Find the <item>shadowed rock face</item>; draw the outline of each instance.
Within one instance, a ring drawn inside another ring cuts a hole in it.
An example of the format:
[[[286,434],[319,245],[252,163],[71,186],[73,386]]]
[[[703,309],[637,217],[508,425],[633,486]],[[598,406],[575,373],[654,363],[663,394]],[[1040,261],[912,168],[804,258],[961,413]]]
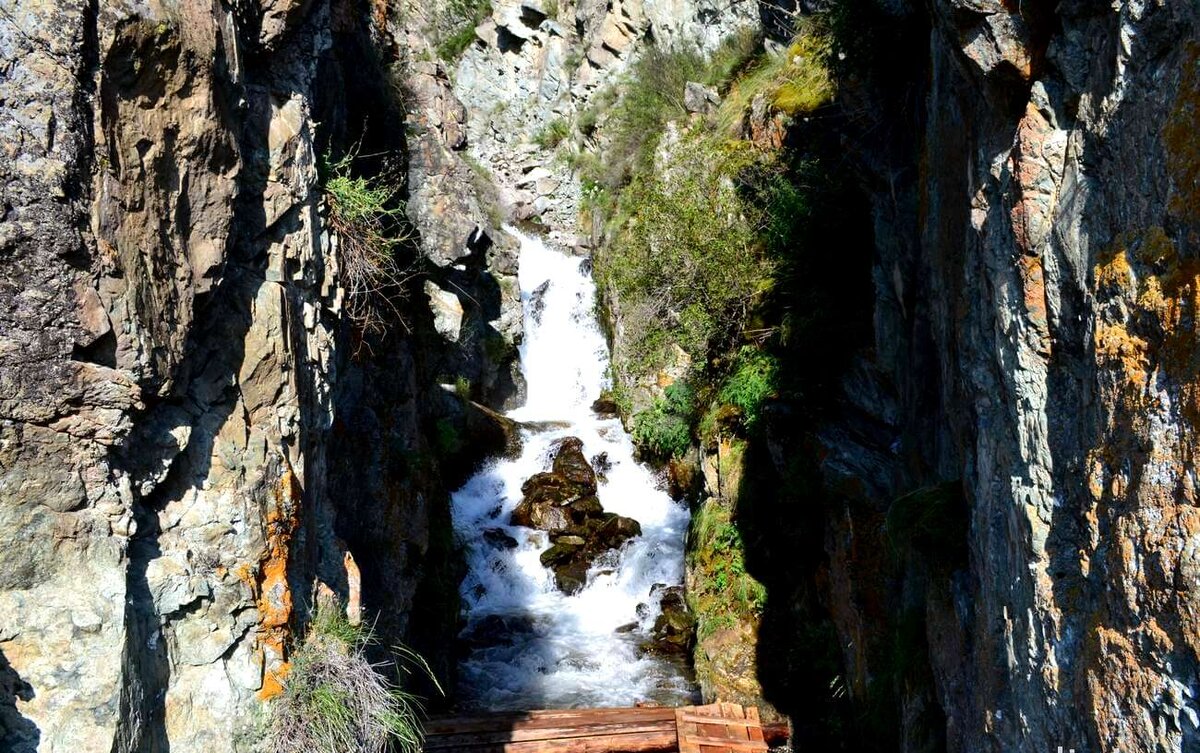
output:
[[[501,402],[520,391],[506,376],[520,328],[520,301],[492,272],[512,262],[484,240],[496,231],[476,222],[461,239],[460,216],[434,212],[420,219],[432,265],[451,258],[471,271],[446,271],[437,284],[471,299],[453,328],[472,344],[460,347],[418,302],[381,342],[365,348],[343,316],[336,249],[326,225],[317,154],[362,143],[404,158],[404,130],[381,66],[399,56],[385,16],[370,17],[340,0],[153,4],[31,1],[7,4],[0,21],[0,332],[0,749],[25,753],[40,744],[58,750],[230,750],[280,684],[292,636],[307,620],[309,593],[319,580],[347,598],[361,575],[365,600],[388,641],[436,630],[429,609],[410,619],[436,568],[451,568],[446,491],[425,429],[449,410],[432,385],[443,363],[459,364],[483,402]],[[438,123],[438,148],[453,149],[462,114],[443,75],[417,68],[429,96],[409,109],[415,119]],[[454,185],[444,190],[469,203],[472,189]],[[438,204],[437,185],[421,196]]]

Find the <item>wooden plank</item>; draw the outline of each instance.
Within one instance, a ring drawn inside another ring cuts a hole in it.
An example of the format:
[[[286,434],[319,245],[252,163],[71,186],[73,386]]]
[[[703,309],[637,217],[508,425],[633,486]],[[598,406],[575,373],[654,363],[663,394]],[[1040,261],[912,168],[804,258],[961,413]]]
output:
[[[750,740],[754,741],[765,742],[764,732],[761,726],[761,722],[758,707],[748,707],[745,709],[747,721],[753,722],[747,728]]]
[[[647,722],[652,721],[673,721],[675,709],[671,708],[648,708],[627,709],[612,708],[596,709],[576,709],[486,714],[468,717],[434,717],[424,724],[427,736],[452,733],[493,729],[509,726],[528,728],[543,726],[556,726],[566,723],[586,724],[619,721]]]
[[[697,746],[716,747],[721,750],[742,751],[765,751],[770,750],[765,742],[732,739],[721,737],[709,737],[698,736],[689,738],[690,743]]]
[[[734,727],[747,727],[747,720],[721,717],[706,716],[686,713],[676,717],[681,720],[696,723]]]
[[[630,735],[642,733],[658,733],[666,731],[674,731],[675,724],[665,721],[655,722],[610,723],[575,726],[540,727],[531,729],[515,728],[504,728],[458,734],[440,735],[426,738],[425,749],[442,749],[451,748],[456,745],[472,745],[546,740],[561,740],[584,737],[598,737],[614,735]]]
[[[676,753],[676,733],[673,728],[668,731],[652,734],[614,735],[556,740],[533,741],[476,745],[462,745],[440,749],[448,751],[460,751],[464,753]]]
[[[700,707],[680,708],[676,712],[679,753],[737,753],[743,751],[764,751],[768,750],[761,727],[760,718],[756,708],[747,709],[737,704],[724,702]]]

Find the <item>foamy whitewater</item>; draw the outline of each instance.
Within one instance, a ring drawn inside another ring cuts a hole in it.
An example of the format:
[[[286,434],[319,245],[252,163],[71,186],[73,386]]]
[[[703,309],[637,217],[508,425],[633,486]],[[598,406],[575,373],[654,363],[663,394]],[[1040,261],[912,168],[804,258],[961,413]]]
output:
[[[689,520],[687,510],[658,489],[649,470],[633,460],[633,444],[617,419],[598,419],[589,408],[605,386],[609,353],[594,314],[595,287],[583,260],[547,247],[540,239],[513,232],[520,240],[519,279],[524,309],[525,337],[519,356],[529,392],[526,405],[507,414],[519,422],[553,422],[553,429],[523,432],[523,451],[519,459],[494,461],[453,494],[454,525],[466,546],[469,572],[461,587],[468,623],[463,635],[471,635],[481,621],[496,614],[513,626],[501,644],[475,648],[460,664],[460,690],[464,707],[496,710],[630,705],[646,700],[675,705],[694,701],[694,689],[680,666],[660,658],[641,656],[637,645],[648,639],[660,606],[651,586],[682,583],[684,534]],[[531,475],[549,468],[553,446],[567,435],[581,438],[588,459],[606,452],[612,465],[597,494],[605,510],[637,519],[644,533],[610,556],[596,562],[581,593],[568,597],[555,588],[552,573],[539,562],[539,555],[551,546],[546,533],[508,524],[510,514],[522,498],[520,487]],[[506,550],[486,541],[484,531],[498,528],[518,542],[516,549]],[[535,291],[548,282],[538,315]],[[637,623],[633,631],[617,633],[617,628]]]

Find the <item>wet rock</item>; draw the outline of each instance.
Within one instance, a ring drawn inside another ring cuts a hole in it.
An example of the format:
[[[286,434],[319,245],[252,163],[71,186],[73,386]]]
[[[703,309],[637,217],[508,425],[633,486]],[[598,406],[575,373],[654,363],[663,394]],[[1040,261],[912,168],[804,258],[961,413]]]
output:
[[[639,624],[638,622],[632,622],[619,626],[613,631],[618,634],[626,634],[634,632],[638,628]]]
[[[652,634],[652,650],[657,653],[672,654],[683,654],[689,651],[695,637],[695,619],[686,602],[683,586],[675,586],[664,590],[661,600],[661,613],[656,619]]]
[[[556,544],[562,544],[566,546],[577,547],[582,547],[586,545],[586,540],[581,536],[570,534],[551,534],[552,541]]]
[[[581,440],[575,437],[568,437],[562,441],[553,463],[553,472],[561,476],[571,483],[591,494],[595,493],[597,486],[595,473],[582,451],[583,445]]]
[[[592,403],[591,410],[600,417],[611,418],[616,417],[619,413],[619,408],[616,402],[609,394],[605,393]]]
[[[503,529],[495,528],[485,530],[483,536],[484,540],[491,545],[499,549],[510,550],[517,548],[518,544],[517,540],[508,534]]]
[[[488,615],[468,627],[461,636],[461,641],[471,649],[488,647],[512,645],[516,637],[531,634],[535,627],[533,618],[525,615]]]
[[[551,532],[565,530],[571,525],[571,520],[566,510],[547,500],[537,501],[526,499],[520,503],[510,516],[510,525],[518,525]]]
[[[603,514],[603,507],[596,496],[588,496],[570,503],[569,508],[572,520],[578,524],[582,524],[588,519],[598,517]]]
[[[582,562],[571,562],[555,570],[555,582],[558,589],[567,595],[575,595],[586,586],[588,565]]]
[[[596,537],[601,546],[605,549],[614,549],[618,548],[631,538],[641,535],[641,528],[638,521],[627,517],[610,514],[611,515],[597,532]]]
[[[607,482],[607,475],[613,466],[607,452],[602,452],[593,457],[591,461],[592,466],[596,474],[597,479],[601,482]]]
[[[619,548],[630,539],[641,534],[641,527],[637,520],[605,512],[596,495],[597,475],[583,453],[583,442],[577,438],[569,437],[560,442],[552,462],[552,471],[535,474],[522,485],[524,498],[511,515],[510,523],[550,532],[552,545],[541,557],[542,564],[553,570],[558,587],[569,595],[578,592],[586,583],[587,571],[601,555]],[[607,465],[607,457],[602,455],[597,457]]]
[[[545,306],[545,296],[548,291],[550,282],[547,280],[530,294],[530,313],[534,322],[540,323]]]
[[[583,539],[571,536],[564,539],[572,539],[568,542],[561,540],[553,545],[539,557],[543,566],[553,568],[562,565],[569,565],[576,559],[584,546]]]

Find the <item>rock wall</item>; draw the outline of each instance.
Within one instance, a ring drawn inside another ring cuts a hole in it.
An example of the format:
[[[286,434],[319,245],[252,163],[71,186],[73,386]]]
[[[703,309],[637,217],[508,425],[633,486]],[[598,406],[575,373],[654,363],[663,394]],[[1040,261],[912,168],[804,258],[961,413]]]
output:
[[[340,0],[166,4],[114,2],[25,2],[0,4],[0,265],[0,749],[18,751],[247,750],[261,732],[262,702],[280,691],[292,639],[303,627],[317,582],[361,601],[387,641],[443,635],[456,618],[446,490],[435,437],[438,421],[463,414],[462,404],[436,388],[449,368],[474,369],[479,399],[501,403],[518,389],[507,381],[520,324],[509,302],[479,292],[500,288],[484,264],[465,272],[458,289],[490,310],[466,307],[468,323],[502,320],[501,347],[459,344],[415,294],[385,334],[366,342],[344,316],[336,240],[328,229],[319,156],[365,143],[383,147],[407,165],[408,148],[387,72],[404,57],[387,5],[368,10]],[[495,228],[458,226],[458,214],[449,211],[416,219],[418,250],[432,269],[465,262]],[[413,119],[439,118],[436,107],[423,102]]]
[[[918,683],[896,686],[902,749],[931,743],[952,750],[1191,750],[1199,745],[1195,484],[1196,274],[1195,157],[1197,10],[1181,3],[1041,4],[943,2],[914,24],[923,11],[893,7],[890,23],[917,29],[907,50],[923,57],[904,100],[877,92],[872,124],[907,121],[916,137],[867,135],[857,145],[875,187],[875,342],[844,387],[843,409],[823,430],[823,471],[834,493],[825,519],[831,606],[853,691],[864,699],[885,674],[888,621],[895,630],[906,612],[917,621],[917,656],[927,651],[932,695]],[[953,538],[916,546],[899,565],[873,557],[902,507],[918,502],[963,519],[966,546],[959,557]],[[944,711],[945,737],[917,728],[922,705]]]

